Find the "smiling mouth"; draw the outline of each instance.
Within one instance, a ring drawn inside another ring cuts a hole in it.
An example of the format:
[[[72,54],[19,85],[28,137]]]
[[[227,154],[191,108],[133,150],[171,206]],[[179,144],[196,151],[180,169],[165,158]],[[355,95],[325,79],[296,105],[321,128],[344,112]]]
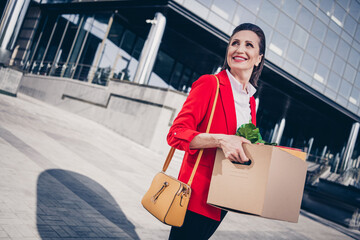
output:
[[[245,61],[248,59],[241,57],[233,57],[234,60],[239,61]]]

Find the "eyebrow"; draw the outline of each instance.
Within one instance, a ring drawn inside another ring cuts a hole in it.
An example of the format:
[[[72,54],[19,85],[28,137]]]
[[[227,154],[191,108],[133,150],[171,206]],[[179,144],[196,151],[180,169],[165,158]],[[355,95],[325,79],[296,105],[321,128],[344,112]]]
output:
[[[245,42],[249,42],[254,44],[254,42],[250,40],[245,40]],[[235,38],[231,41],[236,41],[234,40],[240,41],[240,40]]]

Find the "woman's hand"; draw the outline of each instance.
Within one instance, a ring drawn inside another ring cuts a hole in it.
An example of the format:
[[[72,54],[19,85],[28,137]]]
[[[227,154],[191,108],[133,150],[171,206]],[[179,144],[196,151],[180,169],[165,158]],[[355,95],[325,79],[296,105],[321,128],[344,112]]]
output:
[[[194,137],[190,144],[190,149],[213,148],[221,148],[225,155],[225,157],[231,161],[243,163],[249,160],[246,156],[244,152],[242,144],[245,143],[252,143],[245,138],[235,135],[217,134],[201,133]]]
[[[220,137],[219,140],[220,148],[223,150],[225,157],[231,161],[243,163],[249,161],[248,157],[246,156],[242,145],[243,143],[247,143],[251,144],[251,142],[245,138],[239,136],[233,135],[221,135],[221,139]]]

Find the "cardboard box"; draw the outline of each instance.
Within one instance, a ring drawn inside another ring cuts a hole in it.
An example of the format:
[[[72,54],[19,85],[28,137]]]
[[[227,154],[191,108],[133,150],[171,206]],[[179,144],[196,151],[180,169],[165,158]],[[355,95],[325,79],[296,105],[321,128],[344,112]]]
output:
[[[217,150],[208,198],[207,200],[208,204],[228,210],[238,212],[244,212],[268,218],[282,220],[292,222],[297,222],[300,210],[304,187],[307,169],[307,165],[305,161],[277,147],[264,145],[248,144],[243,144],[244,150],[251,161],[250,165],[235,164],[225,158],[221,149]]]

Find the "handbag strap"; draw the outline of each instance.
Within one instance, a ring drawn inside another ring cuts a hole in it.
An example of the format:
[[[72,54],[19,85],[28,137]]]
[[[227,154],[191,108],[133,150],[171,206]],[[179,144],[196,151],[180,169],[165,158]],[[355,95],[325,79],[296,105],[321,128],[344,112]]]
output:
[[[218,97],[219,91],[219,81],[216,75],[213,76],[216,78],[217,83],[217,87],[213,105],[212,108],[209,120],[206,131],[206,133],[209,133],[215,110],[216,105]],[[192,172],[192,173],[187,184],[191,186],[193,179],[201,159],[203,152],[204,149],[201,149],[199,153],[193,169]],[[162,171],[165,172],[167,169],[170,163],[175,151],[175,149],[176,148],[172,147],[171,148],[166,159],[165,163],[164,163]]]

